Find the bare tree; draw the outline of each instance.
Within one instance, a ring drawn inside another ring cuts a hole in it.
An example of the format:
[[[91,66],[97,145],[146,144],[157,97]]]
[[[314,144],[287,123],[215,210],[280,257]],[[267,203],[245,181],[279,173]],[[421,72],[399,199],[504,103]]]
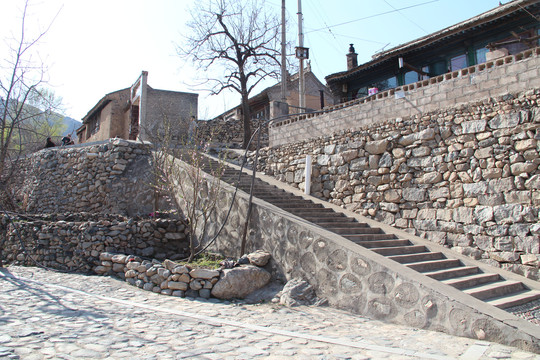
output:
[[[190,254],[187,262],[192,261],[198,251],[203,249],[203,240],[211,217],[216,210],[218,196],[221,190],[220,179],[223,173],[224,165],[222,161],[218,161],[216,166],[212,167],[208,162],[205,155],[207,143],[202,142],[197,144],[186,138],[178,140],[173,138],[175,133],[173,127],[185,121],[177,121],[173,124],[164,116],[160,135],[151,141],[156,146],[152,152],[153,172],[150,185],[155,189],[157,197],[164,197],[168,202],[168,207],[172,207],[177,213],[185,216],[189,230],[189,244]],[[159,212],[159,201],[156,201],[155,210]],[[205,168],[205,173],[201,168]]]
[[[227,89],[232,89],[240,94],[244,130],[243,147],[245,148],[251,136],[251,130],[250,123],[251,113],[248,100],[250,94],[260,81],[267,77],[273,77],[277,78],[280,64],[279,41],[280,20],[277,16],[266,11],[264,1],[254,0],[208,0],[202,3],[197,3],[197,7],[192,12],[192,19],[188,24],[192,31],[186,38],[186,45],[179,47],[178,51],[180,55],[194,61],[200,69],[206,71],[213,67],[222,66],[221,76],[209,80],[213,83],[211,89],[212,94],[218,94]]]
[[[42,62],[36,59],[35,49],[48,31],[53,23],[33,36],[28,36],[26,23],[29,6],[29,0],[24,3],[21,15],[21,23],[17,34],[10,38],[4,39],[9,47],[7,55],[0,64],[0,204],[4,207],[13,208],[15,205],[11,199],[11,182],[15,168],[13,164],[26,149],[24,141],[28,138],[29,134],[40,132],[47,128],[38,124],[48,122],[58,104],[51,92],[44,89],[46,70]],[[45,133],[42,140],[51,135],[50,133]]]

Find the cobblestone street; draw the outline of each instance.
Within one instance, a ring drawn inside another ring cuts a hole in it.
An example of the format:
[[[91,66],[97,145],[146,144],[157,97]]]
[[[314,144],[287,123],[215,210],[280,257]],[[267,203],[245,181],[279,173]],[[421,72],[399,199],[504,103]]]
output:
[[[506,346],[433,332],[386,324],[326,307],[302,307],[288,308],[272,304],[251,305],[221,301],[170,297],[147,292],[112,278],[60,273],[34,268],[13,266],[0,270],[0,359],[264,359],[536,359],[540,359],[537,355]]]

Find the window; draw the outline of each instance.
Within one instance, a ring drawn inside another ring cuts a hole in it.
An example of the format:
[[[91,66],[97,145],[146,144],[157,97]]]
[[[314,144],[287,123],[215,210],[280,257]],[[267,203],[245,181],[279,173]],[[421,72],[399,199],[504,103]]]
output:
[[[488,51],[488,49],[484,47],[482,48],[480,48],[475,51],[476,59],[476,63],[478,64],[486,62],[486,54]]]
[[[382,81],[375,82],[372,87],[376,87],[379,91],[383,91],[389,89],[394,88],[398,86],[397,78],[395,76],[389,78]]]
[[[443,74],[447,72],[446,63],[445,61],[440,61],[430,65],[430,74],[432,74],[432,76],[437,76]]]
[[[453,71],[461,69],[467,67],[467,59],[465,54],[461,54],[450,59],[450,71]]]
[[[415,71],[408,71],[410,72],[406,72],[404,76],[404,85],[410,84],[419,81],[419,74]]]

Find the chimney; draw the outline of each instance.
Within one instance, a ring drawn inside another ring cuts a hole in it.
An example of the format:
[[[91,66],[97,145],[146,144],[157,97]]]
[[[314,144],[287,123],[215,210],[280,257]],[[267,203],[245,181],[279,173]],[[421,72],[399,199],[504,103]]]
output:
[[[347,70],[350,70],[358,66],[357,53],[355,53],[355,50],[353,44],[350,44],[349,51],[349,52],[347,55]]]

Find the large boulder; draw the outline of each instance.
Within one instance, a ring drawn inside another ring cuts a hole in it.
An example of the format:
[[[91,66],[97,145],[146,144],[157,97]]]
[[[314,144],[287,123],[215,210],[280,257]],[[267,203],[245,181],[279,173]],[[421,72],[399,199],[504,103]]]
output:
[[[250,265],[243,265],[229,269],[224,269],[218,281],[213,287],[211,292],[212,296],[222,299],[244,298],[252,292],[261,288],[268,284],[271,278],[271,274],[267,271],[256,266]]]

